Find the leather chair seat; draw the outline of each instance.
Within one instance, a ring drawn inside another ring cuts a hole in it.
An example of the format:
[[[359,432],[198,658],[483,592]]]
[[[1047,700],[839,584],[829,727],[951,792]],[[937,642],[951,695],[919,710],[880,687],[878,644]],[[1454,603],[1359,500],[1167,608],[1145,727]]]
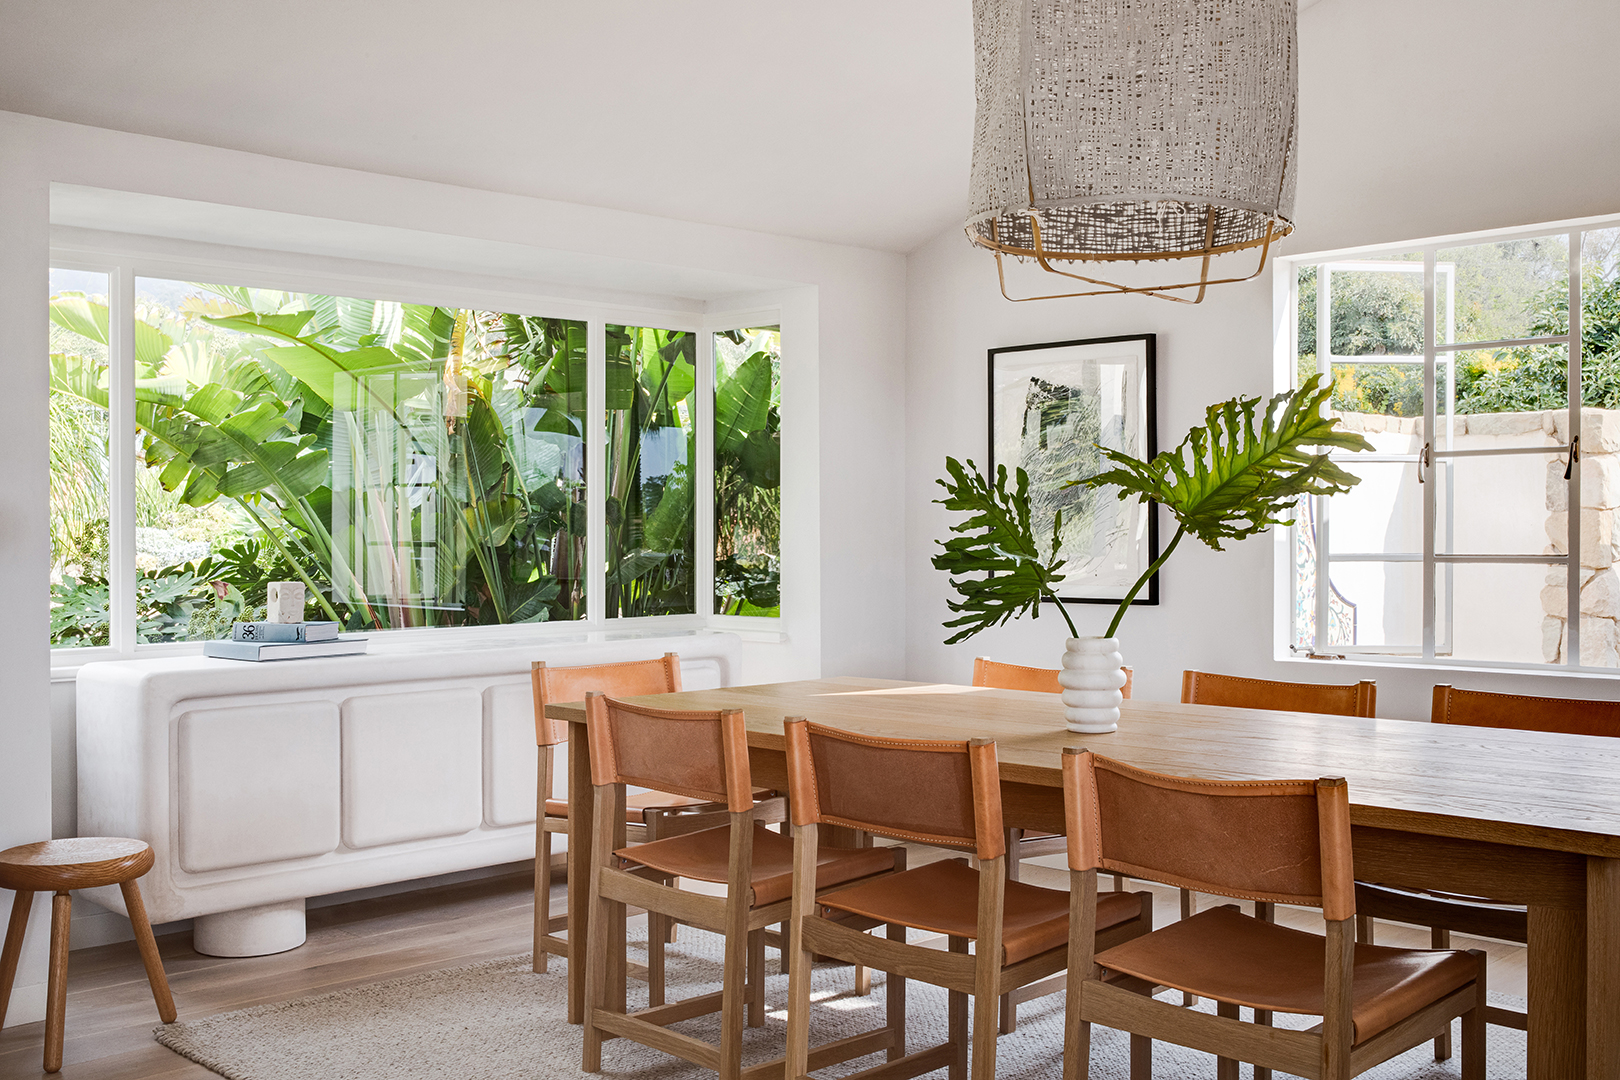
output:
[[[1095,961],[1105,969],[1217,1000],[1276,1012],[1322,1015],[1326,939],[1313,934],[1259,921],[1228,907],[1214,908],[1097,954]],[[1355,950],[1352,1014],[1356,1045],[1472,981],[1478,970],[1478,960],[1467,952],[1412,950],[1357,944]]]
[[[822,896],[818,902],[832,909],[944,935],[966,938],[977,937],[979,872],[960,859],[945,860]],[[1070,893],[1008,880],[1005,885],[1003,929],[1004,964],[1012,964],[1068,944]],[[1101,893],[1098,898],[1098,931],[1130,920],[1140,914],[1141,899],[1132,893]]]
[[[715,883],[727,882],[730,853],[730,826],[723,826],[618,849],[615,853],[627,867],[643,866],[678,877]],[[754,906],[765,906],[788,898],[792,891],[793,840],[756,824],[754,830],[751,880]],[[818,890],[895,869],[897,848],[885,847],[854,849],[818,846],[817,885]]]
[[[723,811],[724,807],[706,800],[651,790],[631,793],[626,796],[626,821],[635,824],[645,824],[645,809],[659,810],[693,808],[713,806]],[[568,817],[568,802],[564,799],[547,799],[545,806],[546,815],[550,817]],[[759,789],[755,791],[755,800],[771,797],[776,793],[768,789]]]

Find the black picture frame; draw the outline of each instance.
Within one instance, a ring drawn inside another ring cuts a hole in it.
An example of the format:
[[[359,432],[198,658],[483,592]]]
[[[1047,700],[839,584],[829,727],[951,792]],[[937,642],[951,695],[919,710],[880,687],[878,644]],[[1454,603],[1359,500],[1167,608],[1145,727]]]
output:
[[[1156,387],[1156,335],[1149,333],[1028,344],[988,349],[987,366],[990,476],[1000,464],[1030,470],[1037,536],[1042,534],[1041,516],[1050,524],[1055,516],[1044,508],[1059,505],[1117,508],[1109,526],[1116,558],[1119,544],[1129,544],[1128,559],[1104,573],[1071,573],[1059,588],[1061,602],[1119,605],[1136,579],[1160,554],[1156,503],[1119,502],[1113,489],[1066,489],[1062,495],[1053,490],[1059,481],[1092,475],[1108,464],[1098,451],[1078,449],[1100,440],[1149,461],[1157,452]],[[1069,434],[1060,448],[1045,448],[1049,428],[1044,420],[1046,408],[1065,410],[1054,429],[1068,424],[1096,437],[1089,443]],[[1043,407],[1038,446],[1029,445],[1029,382],[1038,379],[1049,403]],[[1092,400],[1088,367],[1099,368],[1093,421],[1083,413],[1071,425],[1068,412],[1075,402]],[[1154,606],[1160,602],[1159,574],[1154,574],[1132,605]],[[1078,535],[1099,544],[1094,512]],[[1078,460],[1042,459],[1059,453]],[[1065,536],[1073,535],[1070,519],[1065,522]],[[1012,454],[1011,439],[1018,438],[1018,453]],[[1009,432],[1013,418],[1022,419],[1022,424]],[[1004,446],[998,456],[998,434]],[[1048,489],[1043,499],[1038,483]],[[1023,403],[1016,399],[1023,385]]]

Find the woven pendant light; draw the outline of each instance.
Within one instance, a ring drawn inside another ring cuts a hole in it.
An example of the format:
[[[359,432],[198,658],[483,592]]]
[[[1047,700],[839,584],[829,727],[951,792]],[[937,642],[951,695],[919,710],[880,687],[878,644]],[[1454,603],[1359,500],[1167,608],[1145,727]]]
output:
[[[1272,242],[1293,230],[1297,109],[1296,0],[974,0],[977,105],[967,235],[995,253],[1004,295],[1016,300],[1135,292],[1188,303],[1200,302],[1207,286],[1258,276]],[[1191,259],[1203,260],[1195,281],[1187,270],[1156,286],[1127,286],[1077,272],[1077,263]],[[1024,297],[1007,295],[1003,256],[1034,260],[1046,270],[1096,287],[1088,290]],[[1210,280],[1211,256],[1257,248],[1260,264],[1251,275]]]

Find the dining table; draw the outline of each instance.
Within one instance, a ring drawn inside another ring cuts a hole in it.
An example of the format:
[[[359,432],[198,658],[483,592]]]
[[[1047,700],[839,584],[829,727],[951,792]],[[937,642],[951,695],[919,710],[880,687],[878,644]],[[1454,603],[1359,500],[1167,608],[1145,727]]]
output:
[[[786,789],[783,719],[800,715],[823,725],[871,735],[928,739],[987,737],[996,740],[1004,818],[1008,826],[1061,834],[1064,828],[1060,759],[1065,747],[1081,747],[1139,768],[1180,776],[1227,780],[1346,778],[1349,787],[1356,877],[1391,885],[1474,896],[1528,907],[1526,1075],[1532,1080],[1620,1078],[1620,739],[1396,720],[1134,700],[1123,701],[1117,732],[1080,735],[1067,730],[1057,695],[956,685],[845,677],[681,692],[628,699],[649,706],[685,710],[744,710],[754,786]],[[583,702],[549,705],[548,716],[568,722],[569,871],[579,899],[569,906],[568,1020],[577,1024],[582,1016],[592,802]]]

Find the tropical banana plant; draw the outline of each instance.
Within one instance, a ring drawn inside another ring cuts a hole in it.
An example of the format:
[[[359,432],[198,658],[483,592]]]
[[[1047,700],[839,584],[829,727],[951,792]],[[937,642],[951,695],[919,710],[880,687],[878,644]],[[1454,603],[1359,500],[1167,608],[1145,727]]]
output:
[[[1301,497],[1344,493],[1360,481],[1330,458],[1328,448],[1358,451],[1374,449],[1360,434],[1340,428],[1338,419],[1325,411],[1333,390],[1316,375],[1295,390],[1274,395],[1259,412],[1260,398],[1237,397],[1207,408],[1205,425],[1192,428],[1177,448],[1144,461],[1114,449],[1102,448],[1115,467],[1074,483],[1094,488],[1117,487],[1120,499],[1162,504],[1177,521],[1177,530],[1161,554],[1136,581],[1116,611],[1105,636],[1112,637],[1134,598],[1189,532],[1217,552],[1224,541],[1241,540],[1274,525],[1292,525],[1291,512]]]

